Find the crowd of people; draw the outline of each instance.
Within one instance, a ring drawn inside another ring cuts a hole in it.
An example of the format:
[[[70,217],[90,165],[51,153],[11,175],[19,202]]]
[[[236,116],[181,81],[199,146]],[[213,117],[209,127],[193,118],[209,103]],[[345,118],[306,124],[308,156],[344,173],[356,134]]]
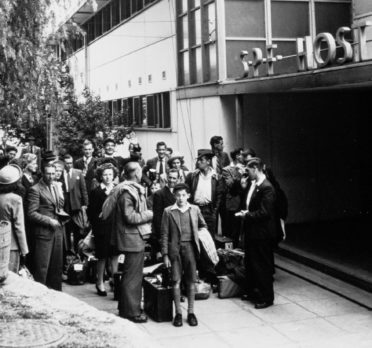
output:
[[[242,248],[245,253],[246,282],[244,300],[254,301],[256,309],[270,307],[274,301],[273,281],[274,265],[273,251],[279,241],[284,238],[284,223],[287,213],[286,198],[272,172],[252,149],[236,148],[227,155],[221,135],[210,138],[210,148],[198,149],[196,163],[186,168],[183,155],[174,151],[161,141],[156,144],[156,156],[146,161],[142,157],[141,148],[133,130],[129,130],[124,142],[118,145],[114,139],[109,137],[104,140],[99,155],[92,141],[86,139],[82,145],[83,157],[74,159],[69,153],[59,157],[51,151],[42,152],[34,143],[35,139],[30,136],[17,157],[18,150],[7,145],[0,156],[0,224],[11,230],[12,237],[9,269],[17,273],[21,263],[28,266],[35,280],[55,290],[61,290],[67,257],[78,252],[79,243],[85,236],[78,221],[85,217],[90,223],[95,243],[95,256],[97,260],[97,280],[95,285],[98,296],[107,296],[105,285],[106,272],[112,276],[117,272],[119,254],[125,254],[118,307],[120,316],[139,323],[148,321],[141,307],[142,287],[145,247],[151,245],[151,260],[163,263],[171,272],[175,310],[173,326],[182,326],[181,299],[181,284],[185,288],[188,301],[187,323],[192,326],[199,325],[194,312],[195,284],[198,277],[215,286],[217,282],[215,266],[199,239],[199,230],[208,229],[213,244],[219,234],[231,238],[234,248]]]

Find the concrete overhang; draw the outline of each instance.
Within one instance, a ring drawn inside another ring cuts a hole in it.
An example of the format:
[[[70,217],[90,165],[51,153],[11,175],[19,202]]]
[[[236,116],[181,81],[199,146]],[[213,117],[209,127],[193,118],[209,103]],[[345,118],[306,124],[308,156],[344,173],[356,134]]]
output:
[[[322,90],[330,90],[360,88],[372,88],[372,60],[360,63],[353,63],[346,65],[326,68],[290,74],[286,74],[267,77],[232,80],[227,80],[217,83],[203,84],[177,88],[177,99],[184,99],[204,97],[246,94],[283,93],[308,92],[314,92]]]
[[[71,19],[76,23],[80,25],[84,23],[97,12],[110,2],[112,0],[95,0],[96,6],[94,5],[93,7],[93,3],[92,1],[84,0],[86,1],[81,1],[77,8],[73,10],[73,12],[69,14],[65,21],[66,22]]]

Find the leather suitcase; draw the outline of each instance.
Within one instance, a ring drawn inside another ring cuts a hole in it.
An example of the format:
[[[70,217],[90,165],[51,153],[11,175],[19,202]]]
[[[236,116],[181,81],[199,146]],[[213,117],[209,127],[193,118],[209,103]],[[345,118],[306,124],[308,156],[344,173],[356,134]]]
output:
[[[160,284],[150,282],[155,280],[157,278],[145,277],[143,282],[144,296],[144,308],[146,313],[154,320],[158,322],[167,322],[172,321],[172,312],[173,314],[172,305],[172,287],[164,287]]]
[[[232,249],[233,247],[233,241],[231,238],[220,235],[216,235],[215,237],[215,241],[216,249]]]

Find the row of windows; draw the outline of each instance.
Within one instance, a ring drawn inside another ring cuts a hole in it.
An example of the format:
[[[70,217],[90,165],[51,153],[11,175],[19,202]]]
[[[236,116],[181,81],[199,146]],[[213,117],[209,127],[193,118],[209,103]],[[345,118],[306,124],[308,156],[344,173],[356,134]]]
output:
[[[110,111],[114,125],[122,125],[126,127],[132,126],[138,128],[153,128],[168,129],[171,127],[170,98],[169,92],[138,96],[108,101],[107,105]]]
[[[156,0],[113,0],[99,11],[85,23],[82,26],[87,34],[87,44],[88,44],[122,22],[128,19]],[[84,46],[84,41],[81,36],[73,38],[69,41],[64,43],[64,50],[62,49],[59,53],[62,59]]]

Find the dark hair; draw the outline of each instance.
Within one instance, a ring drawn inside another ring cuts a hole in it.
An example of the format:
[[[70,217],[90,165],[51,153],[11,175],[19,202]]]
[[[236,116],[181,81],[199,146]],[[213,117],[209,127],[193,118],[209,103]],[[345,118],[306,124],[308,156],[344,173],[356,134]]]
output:
[[[4,194],[12,192],[13,193],[18,193],[19,191],[19,180],[11,184],[0,184],[0,194]]]
[[[13,146],[9,145],[11,146],[7,146],[5,149],[5,153],[9,153],[10,151],[14,151],[18,152],[18,151],[17,147]]]
[[[139,152],[141,152],[142,149],[140,145],[138,144],[131,144],[133,143],[129,144],[132,145],[132,151]]]
[[[173,158],[169,160],[168,159],[168,164],[171,165],[173,164],[174,160],[179,159],[181,163],[181,166],[184,165],[184,159],[180,157],[175,157]]]
[[[171,153],[169,154],[173,154],[173,149],[171,147],[167,147],[167,151]]]
[[[157,150],[160,146],[164,146],[167,147],[165,142],[163,141],[161,141],[156,144],[156,148]]]
[[[251,148],[247,148],[244,152],[244,155],[247,156],[249,155],[253,157],[256,157],[256,154],[255,150]]]
[[[249,160],[247,164],[247,167],[252,168],[256,167],[261,171],[263,171],[264,165],[263,161],[259,158],[258,157],[254,157]]]
[[[2,155],[4,156],[0,156],[0,169],[1,169],[5,166],[9,164],[10,158],[8,155]]]
[[[172,168],[168,171],[168,175],[171,173],[177,173],[178,178],[179,176],[179,171],[176,169]]]
[[[112,138],[106,138],[103,142],[103,146],[105,147],[108,142],[112,142],[112,143],[116,144],[116,141]]]
[[[85,141],[84,139],[83,146],[83,147],[88,145],[92,145],[92,148],[93,146],[94,148],[93,143],[91,140],[87,139]]]
[[[45,163],[42,167],[42,172],[45,173],[46,168],[52,168],[56,169],[56,165],[55,167],[54,163],[50,163],[49,162]]]
[[[63,160],[69,159],[73,159],[73,158],[70,154],[66,154],[63,156]]]
[[[118,175],[118,169],[111,163],[105,163],[101,165],[97,168],[96,175],[97,179],[99,182],[103,182],[102,181],[103,174],[105,170],[112,169],[113,171],[113,178],[115,179]]]
[[[230,152],[230,155],[233,161],[235,161],[237,156],[244,150],[240,147],[238,148],[237,148]]]
[[[221,143],[219,142],[223,140],[222,136],[213,136],[210,140],[210,144],[213,148],[214,146],[214,145],[219,143]]]
[[[116,168],[118,165],[118,164],[116,160],[114,158],[110,157],[104,157],[99,159],[98,164],[99,166],[104,164],[106,163],[110,163],[114,165]]]
[[[184,183],[178,183],[178,185],[177,183],[173,189],[173,191],[174,195],[177,191],[186,190],[187,193],[190,193],[190,190],[188,185]]]

